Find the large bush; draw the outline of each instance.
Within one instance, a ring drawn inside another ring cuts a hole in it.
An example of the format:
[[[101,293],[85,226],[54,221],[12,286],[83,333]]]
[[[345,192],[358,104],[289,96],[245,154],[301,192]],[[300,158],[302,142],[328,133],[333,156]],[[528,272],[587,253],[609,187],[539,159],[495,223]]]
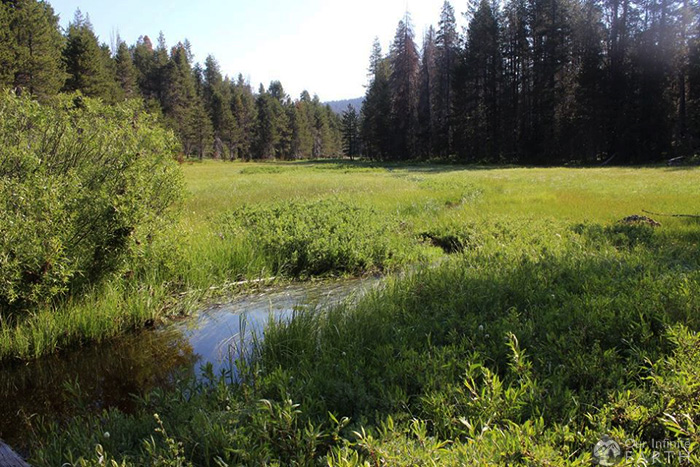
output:
[[[157,233],[163,229],[182,191],[181,175],[172,157],[177,145],[174,135],[162,129],[138,102],[127,102],[114,106],[78,96],[59,96],[46,105],[5,93],[0,96],[0,306],[5,312],[47,303],[71,287],[92,283],[127,264],[128,259],[144,251]]]

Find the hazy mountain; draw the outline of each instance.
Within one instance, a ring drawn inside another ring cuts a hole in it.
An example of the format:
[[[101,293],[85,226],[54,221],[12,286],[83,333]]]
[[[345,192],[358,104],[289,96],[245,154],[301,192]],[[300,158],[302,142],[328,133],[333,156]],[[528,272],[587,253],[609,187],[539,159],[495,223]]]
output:
[[[342,112],[346,110],[348,105],[351,104],[357,110],[358,114],[362,106],[362,102],[364,101],[364,97],[357,97],[359,98],[341,100],[325,102],[325,104],[329,105],[334,112],[338,114],[342,114]]]

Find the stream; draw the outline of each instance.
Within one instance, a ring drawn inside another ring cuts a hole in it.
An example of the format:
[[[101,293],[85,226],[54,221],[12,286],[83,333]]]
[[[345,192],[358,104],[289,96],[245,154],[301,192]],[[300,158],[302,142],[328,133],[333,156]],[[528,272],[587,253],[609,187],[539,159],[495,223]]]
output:
[[[306,307],[329,307],[342,301],[356,299],[381,282],[377,277],[369,278],[297,283],[284,286],[273,286],[237,297],[227,304],[210,307],[184,320],[151,330],[145,330],[118,338],[102,344],[87,347],[26,363],[0,365],[0,438],[21,451],[26,450],[27,420],[38,416],[56,420],[68,417],[78,408],[99,411],[114,406],[128,413],[136,408],[133,395],[141,395],[154,388],[174,388],[178,380],[187,377],[200,377],[205,366],[211,365],[215,375],[235,371],[232,364],[243,349],[250,348],[253,331],[260,338],[269,319],[288,320],[294,311]]]

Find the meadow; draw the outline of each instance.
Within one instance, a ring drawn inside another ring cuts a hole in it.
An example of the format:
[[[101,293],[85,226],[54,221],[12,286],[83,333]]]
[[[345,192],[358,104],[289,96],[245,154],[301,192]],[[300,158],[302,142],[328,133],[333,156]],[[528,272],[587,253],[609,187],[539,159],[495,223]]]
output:
[[[103,339],[174,313],[188,313],[216,294],[235,294],[241,280],[271,277],[281,280],[386,273],[386,285],[352,305],[299,313],[287,324],[271,323],[249,360],[238,362],[242,382],[235,384],[211,376],[208,382],[183,382],[180,391],[157,391],[142,397],[139,411],[127,415],[114,410],[60,422],[36,422],[32,460],[38,465],[339,465],[591,465],[593,445],[606,434],[619,441],[629,466],[655,455],[654,440],[670,440],[684,446],[664,463],[685,466],[699,461],[700,385],[700,223],[697,218],[650,215],[662,225],[621,220],[644,211],[671,214],[698,214],[700,170],[691,168],[505,168],[424,164],[400,165],[340,161],[247,163],[207,162],[182,165],[187,193],[180,222],[164,238],[155,263],[131,277],[119,276],[84,295],[58,305],[58,313],[35,313],[2,336],[3,355],[26,358],[79,342]],[[102,317],[111,324],[117,315],[119,326],[85,332],[76,316]],[[54,326],[56,337],[41,319],[56,320]],[[63,326],[76,326],[73,334],[57,331]]]
[[[447,165],[423,165],[407,166],[327,161],[316,163],[225,163],[213,162],[183,164],[187,192],[181,220],[161,235],[141,262],[125,266],[110,280],[83,289],[15,321],[5,323],[0,334],[0,359],[31,359],[77,345],[109,339],[131,329],[174,315],[189,313],[216,294],[234,293],[242,286],[230,284],[265,277],[289,278],[393,271],[405,265],[436,261],[452,243],[468,242],[467,236],[482,224],[515,223],[528,230],[543,228],[551,233],[554,226],[583,222],[611,223],[643,209],[666,212],[691,212],[698,205],[697,170],[644,168],[568,169],[462,167]],[[678,219],[663,220],[676,232],[692,229]],[[309,204],[315,204],[315,218],[302,223],[298,213],[309,212]],[[349,208],[357,211],[343,219],[335,218],[336,212],[347,213]],[[257,217],[263,224],[241,225]],[[263,225],[265,219],[277,219],[277,225]],[[328,235],[329,228],[346,236]],[[293,252],[304,252],[307,257],[297,258]],[[283,230],[285,242],[278,241]]]

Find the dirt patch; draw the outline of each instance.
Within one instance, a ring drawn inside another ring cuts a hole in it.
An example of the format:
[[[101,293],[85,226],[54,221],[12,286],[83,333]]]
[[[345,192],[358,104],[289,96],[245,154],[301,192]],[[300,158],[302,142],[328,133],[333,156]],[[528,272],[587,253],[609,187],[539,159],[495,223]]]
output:
[[[641,225],[639,224],[648,225],[654,227],[660,227],[661,223],[658,222],[651,218],[646,216],[635,215],[631,215],[626,217],[619,221],[619,223],[627,225]]]

